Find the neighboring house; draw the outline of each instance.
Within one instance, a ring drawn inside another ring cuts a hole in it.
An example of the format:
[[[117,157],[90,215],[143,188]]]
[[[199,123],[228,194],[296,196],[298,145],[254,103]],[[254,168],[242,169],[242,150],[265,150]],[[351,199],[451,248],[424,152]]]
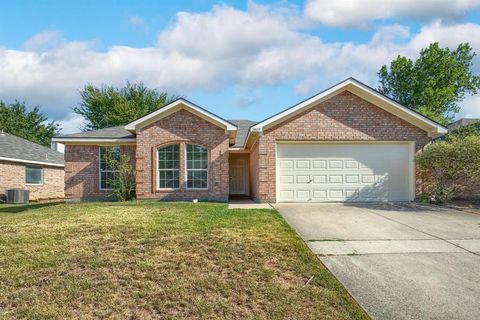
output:
[[[63,153],[65,152],[65,146],[62,144],[57,142],[53,142],[52,140],[51,145],[51,149],[58,152]]]
[[[470,118],[462,118],[448,125],[448,129],[451,131],[452,130],[458,129],[458,128],[466,126],[480,121],[480,119]]]
[[[4,132],[0,132],[0,195],[4,195],[6,189],[15,188],[21,188],[30,190],[30,200],[39,200],[64,199],[64,165],[63,154],[52,150],[48,148],[18,137]]]
[[[261,122],[225,120],[186,100],[180,99],[123,127],[117,127],[63,136],[53,139],[66,145],[65,156],[66,197],[70,199],[101,198],[108,194],[109,179],[115,172],[114,168],[109,168],[103,160],[108,148],[118,153],[128,154],[135,160],[137,199],[150,199],[189,200],[195,198],[207,200],[226,201],[233,195],[249,196],[258,201],[283,202],[362,201],[410,201],[415,199],[416,185],[414,155],[435,137],[448,131],[445,127],[401,105],[354,79],[348,79],[308,99]]]

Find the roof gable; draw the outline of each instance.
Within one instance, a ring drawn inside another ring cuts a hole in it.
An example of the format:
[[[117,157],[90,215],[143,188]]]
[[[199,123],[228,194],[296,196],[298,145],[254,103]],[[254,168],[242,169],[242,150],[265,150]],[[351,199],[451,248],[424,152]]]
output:
[[[236,131],[237,127],[233,124],[188,101],[184,99],[179,99],[145,116],[126,125],[124,128],[129,131],[134,132],[138,129],[157,121],[173,113],[183,109],[192,113],[228,131]]]
[[[262,121],[253,126],[250,132],[261,132],[266,129],[275,125],[283,122],[304,111],[314,107],[319,103],[327,100],[346,90],[375,105],[418,127],[434,136],[445,133],[449,130],[442,125],[396,102],[353,78],[350,78],[296,105]]]

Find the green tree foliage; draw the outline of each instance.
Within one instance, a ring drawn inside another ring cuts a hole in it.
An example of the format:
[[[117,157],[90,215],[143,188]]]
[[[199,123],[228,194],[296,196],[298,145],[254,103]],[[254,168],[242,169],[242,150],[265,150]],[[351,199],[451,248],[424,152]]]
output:
[[[427,116],[443,124],[448,124],[459,111],[458,102],[462,101],[466,94],[476,94],[480,86],[480,77],[472,72],[472,60],[476,55],[468,43],[462,43],[454,51],[448,48],[441,48],[438,43],[432,43],[429,47],[421,50],[419,58],[414,61],[403,56],[399,56],[391,62],[389,67],[383,65],[378,73],[380,85],[377,90],[402,104]]]
[[[82,102],[79,105],[73,108],[74,112],[84,117],[87,121],[84,130],[92,130],[115,126],[124,125],[158,109],[177,99],[177,96],[170,96],[165,92],[160,92],[155,89],[146,88],[142,82],[132,84],[129,81],[124,88],[118,88],[111,86],[104,86],[98,87],[91,85],[86,85],[80,93]]]
[[[427,173],[431,176],[427,188],[427,196],[430,200],[438,202],[444,202],[456,197],[461,197],[461,193],[469,182],[480,180],[480,135],[473,134],[457,137],[453,135],[446,140],[434,143],[416,156],[416,161],[420,169]]]
[[[59,124],[54,121],[48,122],[48,118],[40,111],[39,107],[34,107],[31,111],[27,111],[25,103],[16,102],[12,104],[7,104],[1,101],[0,102],[0,129],[2,129],[6,132],[36,143],[46,146],[49,146],[52,138],[59,130]]]

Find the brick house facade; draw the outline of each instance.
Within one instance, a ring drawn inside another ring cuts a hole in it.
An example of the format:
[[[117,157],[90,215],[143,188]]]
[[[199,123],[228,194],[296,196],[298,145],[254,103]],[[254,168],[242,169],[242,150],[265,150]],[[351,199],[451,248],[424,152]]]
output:
[[[249,160],[256,169],[258,179],[256,191],[251,196],[260,201],[275,201],[276,197],[276,162],[275,149],[278,141],[400,141],[414,141],[417,152],[431,141],[426,132],[347,91],[345,91],[323,102],[312,108],[305,111],[286,121],[266,130],[258,140],[258,146],[252,151],[256,155]]]
[[[279,142],[345,142],[356,143],[373,142],[396,143],[407,142],[416,153],[430,142],[432,137],[447,132],[444,127],[392,101],[353,79],[349,79],[285,111],[258,123],[240,120],[227,121],[183,99],[178,100],[152,113],[125,126],[60,137],[55,140],[66,144],[65,165],[66,197],[70,199],[95,198],[107,196],[107,192],[99,190],[99,147],[103,145],[121,145],[121,153],[128,153],[135,159],[137,198],[142,199],[228,201],[229,195],[243,192],[257,201],[278,201],[276,176],[277,164],[277,146]],[[187,149],[189,145],[199,146],[208,152],[208,176],[205,176],[207,188],[201,190],[188,188],[187,161]],[[176,169],[179,175],[174,178],[179,188],[159,188],[159,166],[158,151],[175,144],[179,159]],[[239,157],[240,152],[246,164],[245,172],[239,167],[232,168],[231,159]],[[414,186],[415,174],[412,168],[412,182]],[[247,182],[237,178],[245,175]]]
[[[229,193],[228,158],[229,139],[225,130],[185,110],[180,110],[137,131],[137,148],[136,152],[137,166],[137,197],[141,199],[149,198],[174,200],[203,199],[221,201],[227,201]],[[157,176],[155,168],[157,161],[157,149],[170,144],[180,144],[180,167],[179,171],[180,181],[180,186],[178,190],[159,190],[157,182]],[[201,145],[208,150],[210,162],[208,173],[208,186],[206,190],[189,190],[186,186],[186,144]]]
[[[6,190],[11,189],[25,189],[29,190],[29,200],[34,201],[64,199],[64,165],[63,154],[46,147],[5,132],[0,131],[0,199],[6,198]]]
[[[109,195],[109,191],[101,189],[99,185],[99,151],[100,145],[66,145],[65,150],[65,198],[70,199],[91,198],[106,199]],[[135,162],[135,155],[136,145],[120,145],[120,150],[121,154],[126,154]]]
[[[25,181],[25,163],[6,161],[0,161],[0,194],[4,194],[6,189],[19,188],[26,189],[30,192],[29,196],[31,201],[47,200],[64,199],[64,169],[61,167],[57,167],[43,166],[43,183],[40,185],[27,184]]]

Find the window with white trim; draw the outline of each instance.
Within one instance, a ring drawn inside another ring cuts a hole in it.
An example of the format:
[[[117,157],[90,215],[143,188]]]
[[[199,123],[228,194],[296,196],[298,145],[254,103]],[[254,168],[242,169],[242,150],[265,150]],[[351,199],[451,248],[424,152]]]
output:
[[[179,189],[179,178],[180,156],[180,144],[172,144],[159,149],[158,150],[158,189]]]
[[[193,145],[187,144],[186,147],[187,176],[187,189],[208,189],[208,150],[200,145]]]
[[[100,161],[99,170],[99,186],[100,190],[112,190],[112,182],[115,178],[118,172],[118,164],[120,160],[120,146],[101,146],[99,153],[99,163]]]
[[[43,183],[43,167],[39,166],[30,165],[26,165],[25,168],[25,180],[26,184],[33,185],[42,185]]]

